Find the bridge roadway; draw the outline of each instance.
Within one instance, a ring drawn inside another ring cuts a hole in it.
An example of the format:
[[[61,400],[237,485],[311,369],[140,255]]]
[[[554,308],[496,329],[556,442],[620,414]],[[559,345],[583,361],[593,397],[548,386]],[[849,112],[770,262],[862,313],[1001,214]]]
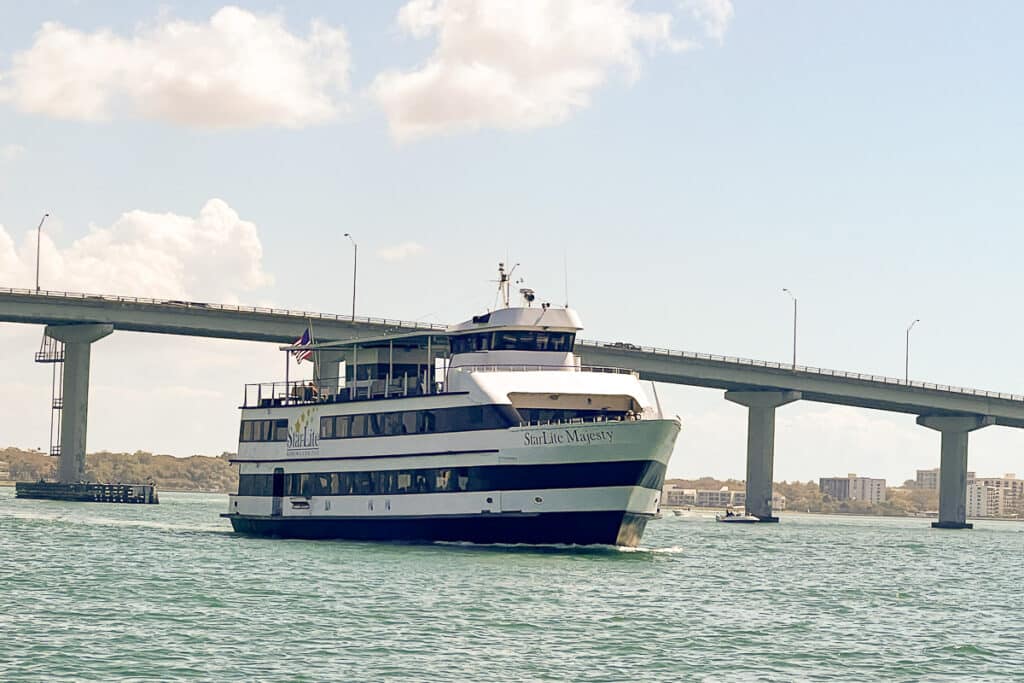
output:
[[[992,424],[1024,428],[1024,396],[896,379],[873,375],[639,346],[578,340],[575,350],[588,365],[628,367],[637,371],[642,379],[726,390],[725,398],[748,408],[747,481],[747,511],[765,521],[775,521],[771,508],[775,409],[796,399],[914,414],[921,425],[942,432],[939,528],[969,528],[966,518],[967,433]],[[68,360],[77,357],[76,367],[65,364],[65,386],[77,387],[75,397],[65,395],[62,433],[73,438],[66,460],[62,451],[62,478],[83,471],[88,392],[88,347],[91,342],[117,330],[291,344],[310,323],[319,342],[418,330],[444,330],[444,326],[371,317],[336,315],[277,309],[142,298],[0,288],[0,322],[48,325],[46,334],[64,340]]]

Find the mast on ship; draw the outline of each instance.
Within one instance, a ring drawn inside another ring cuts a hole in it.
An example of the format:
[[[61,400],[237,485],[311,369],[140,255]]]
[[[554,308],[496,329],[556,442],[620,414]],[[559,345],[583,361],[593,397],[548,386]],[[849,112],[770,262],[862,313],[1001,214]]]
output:
[[[506,274],[504,262],[499,262],[498,269],[499,274],[498,287],[498,292],[504,308],[510,308],[510,288],[512,275],[519,264],[515,264]]]

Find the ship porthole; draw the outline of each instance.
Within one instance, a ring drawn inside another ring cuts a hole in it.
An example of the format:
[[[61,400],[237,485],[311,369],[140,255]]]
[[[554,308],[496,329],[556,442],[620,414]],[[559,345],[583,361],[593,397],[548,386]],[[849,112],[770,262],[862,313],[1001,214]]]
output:
[[[543,501],[542,497],[538,496],[534,498],[534,502],[538,504],[542,503]]]
[[[488,497],[486,500],[487,503],[489,504],[493,503],[493,499],[492,497]]]

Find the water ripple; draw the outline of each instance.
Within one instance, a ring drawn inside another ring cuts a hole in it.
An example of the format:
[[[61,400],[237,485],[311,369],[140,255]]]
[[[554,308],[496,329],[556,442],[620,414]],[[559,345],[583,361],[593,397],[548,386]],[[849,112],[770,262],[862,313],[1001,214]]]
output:
[[[932,530],[922,521],[787,515],[779,525],[732,527],[701,518],[667,518],[651,523],[642,549],[292,541],[238,536],[217,515],[226,506],[223,497],[166,494],[158,507],[16,501],[8,490],[0,494],[0,681],[383,680],[424,681],[682,681],[1019,680],[1024,659],[1020,647],[1020,560],[1024,555],[1024,525],[988,522],[967,533]]]

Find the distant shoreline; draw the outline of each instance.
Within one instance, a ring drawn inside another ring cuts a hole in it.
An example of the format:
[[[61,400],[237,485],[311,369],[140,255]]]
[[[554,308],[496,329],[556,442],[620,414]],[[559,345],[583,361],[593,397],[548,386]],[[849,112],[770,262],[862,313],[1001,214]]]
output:
[[[774,513],[781,516],[790,514],[871,518],[881,517],[899,519],[938,519],[937,515],[911,514],[866,514],[862,512],[820,511],[785,510]],[[725,508],[718,508],[675,506],[662,506],[663,517],[668,513],[672,513],[676,510],[688,511],[698,513],[722,513]],[[1014,517],[978,517],[969,519],[969,521],[991,521],[1024,522],[1024,518]]]

